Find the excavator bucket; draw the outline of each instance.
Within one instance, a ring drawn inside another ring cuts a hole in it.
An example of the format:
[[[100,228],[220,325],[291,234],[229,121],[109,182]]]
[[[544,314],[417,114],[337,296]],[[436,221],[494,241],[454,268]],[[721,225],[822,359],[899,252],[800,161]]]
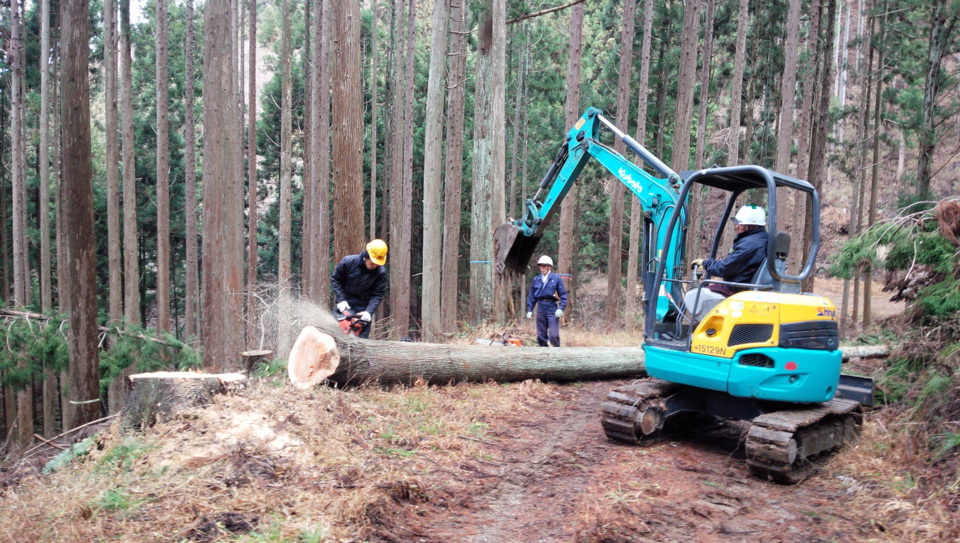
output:
[[[528,268],[528,264],[540,240],[540,236],[524,236],[519,228],[510,222],[504,222],[494,232],[494,243],[496,267],[498,272],[506,270],[516,273],[525,273]]]

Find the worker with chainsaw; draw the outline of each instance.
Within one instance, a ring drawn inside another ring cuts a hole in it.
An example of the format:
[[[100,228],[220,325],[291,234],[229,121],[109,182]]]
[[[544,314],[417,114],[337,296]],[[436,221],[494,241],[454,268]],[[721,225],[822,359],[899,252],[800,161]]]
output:
[[[750,283],[767,255],[768,232],[766,230],[766,213],[763,208],[753,204],[748,204],[741,207],[731,220],[735,225],[735,238],[729,254],[724,259],[696,259],[691,262],[691,267],[695,269],[699,267],[705,271],[708,277],[718,277],[726,282],[737,283]],[[694,320],[699,322],[719,301],[745,288],[722,284],[710,284],[705,288],[691,288],[684,297],[684,306],[689,311],[696,305],[696,309],[692,311]],[[695,302],[699,293],[699,301]]]
[[[341,325],[348,321],[346,332],[355,331],[360,338],[368,338],[370,330],[369,326],[373,315],[385,295],[387,287],[387,273],[385,267],[388,248],[383,240],[375,239],[367,243],[361,254],[345,256],[337,265],[331,277],[331,283],[336,302],[335,316]]]
[[[532,318],[534,306],[538,306],[536,323],[537,327],[537,341],[539,346],[544,347],[551,345],[555,347],[560,347],[559,328],[559,322],[567,303],[567,292],[560,274],[552,273],[553,262],[550,256],[542,255],[538,262],[539,273],[534,279],[527,298],[527,319]]]

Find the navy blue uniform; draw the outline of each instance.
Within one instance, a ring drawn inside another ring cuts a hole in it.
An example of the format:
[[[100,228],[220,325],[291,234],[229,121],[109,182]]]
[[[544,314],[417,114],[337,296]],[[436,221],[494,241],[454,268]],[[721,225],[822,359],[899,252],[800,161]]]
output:
[[[343,258],[336,267],[331,277],[331,283],[336,303],[346,301],[355,315],[365,311],[372,316],[380,304],[386,292],[387,286],[387,273],[384,266],[378,266],[372,270],[368,270],[362,258],[367,255],[365,251],[359,255],[350,255]],[[366,339],[369,335],[369,326],[365,326],[359,336]]]
[[[567,291],[561,278],[558,274],[550,272],[547,276],[545,283],[543,274],[538,274],[534,279],[527,298],[527,311],[532,313],[534,305],[538,305],[537,320],[537,337],[538,345],[545,347],[551,344],[556,347],[560,347],[559,330],[559,319],[555,314],[557,309],[565,309],[567,302]]]
[[[719,277],[728,282],[749,283],[767,255],[768,232],[763,228],[756,228],[737,235],[734,240],[733,246],[728,256],[721,260],[713,259],[705,259],[702,266],[710,276]],[[730,287],[734,292],[741,290]]]

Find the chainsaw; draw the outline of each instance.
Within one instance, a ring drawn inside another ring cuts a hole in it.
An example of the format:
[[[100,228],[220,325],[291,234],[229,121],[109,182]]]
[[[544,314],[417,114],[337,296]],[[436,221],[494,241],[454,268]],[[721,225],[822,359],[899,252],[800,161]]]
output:
[[[361,333],[366,325],[366,322],[361,319],[360,315],[354,314],[349,309],[342,312],[337,318],[338,326],[345,335],[353,335],[359,337]]]

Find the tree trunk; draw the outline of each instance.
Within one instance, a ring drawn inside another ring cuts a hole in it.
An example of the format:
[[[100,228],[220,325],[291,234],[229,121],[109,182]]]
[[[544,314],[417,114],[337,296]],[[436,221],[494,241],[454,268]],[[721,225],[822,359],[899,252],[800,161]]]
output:
[[[330,121],[330,75],[329,54],[330,2],[314,1],[313,40],[311,53],[313,65],[311,91],[311,153],[310,208],[304,212],[309,216],[309,231],[303,234],[310,244],[308,274],[303,280],[308,284],[309,299],[322,305],[329,304],[329,279],[326,275],[329,268],[329,193],[330,149],[329,131]]]
[[[189,338],[199,335],[199,267],[197,212],[195,130],[194,51],[194,15],[193,0],[186,0],[187,22],[186,20],[185,78],[188,83],[185,86],[184,167],[185,177],[185,216],[186,238],[185,302],[185,334]],[[252,220],[255,222],[255,213]]]
[[[77,0],[61,4],[62,38],[63,42],[61,80],[63,92],[62,123],[63,153],[63,200],[70,203],[64,210],[65,244],[65,262],[71,282],[66,306],[70,319],[69,344],[69,393],[72,406],[71,417],[64,422],[64,429],[70,429],[96,419],[100,414],[98,333],[97,322],[96,254],[94,240],[94,220],[90,129],[89,54],[89,0]]]
[[[300,388],[309,388],[327,379],[340,385],[378,384],[382,385],[415,383],[446,384],[453,382],[482,382],[490,380],[504,382],[537,379],[553,381],[572,381],[588,379],[612,379],[644,376],[644,353],[642,348],[572,348],[554,349],[501,346],[456,345],[381,341],[352,339],[337,332],[329,334],[308,325],[301,333],[288,359],[288,368],[291,381]]]
[[[880,142],[881,114],[881,99],[883,91],[884,45],[886,35],[887,11],[888,3],[884,1],[883,20],[879,22],[880,34],[878,40],[879,46],[877,68],[874,77],[875,81],[874,104],[873,116],[874,116],[872,144],[872,165],[867,225],[868,229],[876,223],[877,213],[879,184]],[[864,329],[871,324],[872,316],[872,287],[873,267],[868,263],[865,270],[864,289],[863,322]]]
[[[931,6],[925,74],[924,94],[919,135],[919,154],[916,197],[922,201],[929,197],[930,180],[932,173],[932,164],[937,142],[936,126],[940,123],[935,110],[944,84],[944,76],[941,72],[941,64],[947,48],[952,39],[951,35],[958,18],[956,11],[947,0],[935,0]]]
[[[170,224],[169,207],[170,203],[169,190],[169,128],[168,117],[169,99],[168,41],[166,0],[156,0],[156,22],[157,26],[156,45],[156,84],[157,122],[157,169],[156,173],[157,185],[156,189],[157,235],[157,330],[162,333],[170,331]]]
[[[637,313],[638,301],[642,299],[642,293],[637,292],[638,280],[638,269],[646,270],[646,262],[640,262],[641,225],[643,214],[639,199],[633,197],[631,201],[631,220],[630,224],[626,308],[626,324],[629,330],[634,330],[638,324]],[[648,108],[647,104],[649,91],[649,70],[651,51],[653,12],[653,0],[645,0],[643,4],[643,21],[640,69],[636,140],[643,145],[645,138],[646,119]]]
[[[202,318],[204,366],[210,370],[238,367],[243,328],[241,323],[242,247],[241,224],[242,210],[236,177],[238,124],[234,87],[236,83],[234,58],[231,49],[231,0],[208,0],[204,9],[204,98],[203,118],[204,140],[202,225],[203,229],[203,283]]]
[[[256,333],[258,317],[257,305],[258,261],[258,191],[256,125],[256,98],[257,45],[256,41],[257,25],[257,0],[251,0],[248,8],[249,24],[248,98],[247,129],[248,204],[247,289],[246,312],[247,320],[246,341],[248,345],[252,343]],[[303,210],[306,217],[309,210]]]
[[[458,265],[461,260],[459,253],[460,223],[462,205],[463,139],[467,44],[466,40],[468,5],[469,0],[451,2],[452,35],[450,39],[450,55],[448,84],[450,88],[447,109],[447,145],[444,192],[444,221],[443,256],[441,286],[441,325],[444,332],[451,333],[457,330],[459,280]]]
[[[684,17],[679,66],[675,130],[673,143],[672,170],[679,172],[689,169],[689,154],[692,120],[692,113],[697,63],[697,47],[699,35],[700,14],[701,0],[692,0],[684,5]]]
[[[130,18],[130,0],[120,0],[120,85],[123,179],[123,247],[124,269],[124,315],[127,324],[140,325],[139,266],[139,257],[137,211],[137,189],[134,152],[135,142],[133,123],[131,35]]]
[[[707,0],[705,25],[704,29],[703,60],[700,76],[700,99],[698,116],[697,137],[695,156],[695,169],[701,169],[703,165],[706,145],[706,137],[712,63],[712,52],[715,12],[715,0]],[[696,211],[699,216],[700,206],[697,206]],[[700,221],[691,221],[691,224],[698,224]]]
[[[124,409],[123,421],[126,426],[136,428],[143,428],[174,418],[185,410],[211,405],[214,395],[227,393],[246,385],[248,379],[242,373],[210,374],[187,372],[154,372],[130,375],[128,383],[129,393]]]
[[[360,12],[358,0],[334,1],[332,27],[335,38],[332,54],[334,80],[333,89],[333,107],[337,114],[337,121],[333,128],[333,165],[334,193],[334,232],[335,258],[339,259],[350,254],[354,254],[364,246],[362,158],[363,140],[363,114],[360,51]]]
[[[292,51],[291,38],[291,11],[290,0],[282,0],[281,7],[282,28],[281,33],[281,124],[280,147],[280,184],[279,188],[278,279],[279,295],[290,295],[291,268],[292,201],[292,141],[292,85],[291,62]],[[281,331],[281,338],[285,335]]]
[[[50,0],[41,0],[41,43],[40,68],[41,75],[40,150],[38,159],[40,172],[40,208],[41,254],[41,311],[46,314],[52,312],[52,292],[50,208],[49,108],[52,94],[49,89],[50,15]],[[43,413],[43,433],[46,438],[55,434],[57,411],[57,375],[51,367],[45,367],[44,372],[42,399]],[[113,112],[113,160],[108,159],[107,169],[113,172],[113,189],[117,188],[117,158],[115,85],[116,79],[115,52],[113,48],[115,31],[105,38],[105,54],[109,53],[112,57],[112,72],[107,67],[107,76],[113,75],[113,101],[107,98],[107,110]],[[113,272],[117,274],[116,280],[119,286],[119,237],[110,243],[111,291],[110,298],[111,304],[121,301],[122,292],[113,293]],[[111,218],[111,230],[115,237],[119,235],[119,212],[116,194],[112,194],[114,214]],[[108,0],[105,4],[105,25],[115,30],[113,2]],[[108,7],[111,13],[109,18],[110,24],[106,23],[106,11]],[[123,309],[118,306],[116,314],[120,315]]]
[[[448,25],[450,15],[448,1],[436,0],[434,7],[431,43],[430,68],[427,95],[424,146],[423,210],[422,287],[421,325],[422,340],[435,342],[441,329],[440,302],[442,225],[441,201],[442,187],[441,169],[443,149],[443,117],[446,82],[445,66],[446,62]]]
[[[12,0],[10,6],[11,21],[10,31],[9,54],[11,98],[11,169],[12,215],[13,272],[14,284],[13,306],[23,306],[27,304],[27,292],[29,288],[26,239],[27,235],[24,166],[20,150],[24,134],[21,112],[22,108],[22,89],[23,83],[21,66],[22,62],[20,0]]]
[[[779,122],[774,165],[774,170],[790,176],[791,152],[793,138],[794,116],[797,75],[797,65],[799,42],[799,25],[801,2],[795,0],[788,2],[788,17],[786,23],[786,37],[784,45],[784,65],[781,77],[781,96]],[[803,228],[803,221],[797,219],[793,204],[794,189],[780,188],[777,192],[777,200],[780,204],[777,211],[777,229],[791,234],[795,240]],[[797,176],[804,175],[797,172]]]
[[[813,107],[817,86],[815,82],[817,64],[820,60],[819,38],[821,33],[820,20],[823,11],[820,0],[812,0],[810,8],[810,27],[807,40],[807,58],[812,60],[813,68],[804,69],[802,105],[800,109],[797,136],[798,145],[796,177],[803,179],[809,178],[811,125],[814,114]],[[798,270],[802,268],[802,244],[795,244],[791,246],[789,258],[790,269]],[[805,194],[798,191],[790,191],[792,200],[791,209],[795,210],[804,204]],[[790,218],[794,225],[794,232],[805,231],[805,218],[793,213]],[[842,126],[842,122],[837,123]]]
[[[470,253],[470,278],[471,322],[478,325],[496,317],[505,300],[502,290],[503,277],[495,277],[493,262],[493,230],[505,220],[504,195],[505,191],[503,176],[505,164],[504,129],[505,0],[490,0],[484,5],[480,20],[475,94],[474,125],[472,211]]]
[[[379,146],[378,135],[378,43],[378,31],[377,27],[378,13],[377,0],[373,0],[371,9],[372,17],[371,44],[370,52],[371,62],[371,79],[370,83],[371,105],[371,134],[370,139],[371,143],[370,160],[370,203],[369,226],[369,238],[374,239],[378,238],[376,225],[377,215],[376,211],[377,205],[377,151]]]
[[[739,4],[736,41],[733,80],[731,95],[730,116],[730,131],[728,139],[727,165],[731,166],[739,163],[739,148],[741,107],[743,91],[743,81],[745,68],[746,50],[747,27],[749,15],[749,0],[739,0]]]
[[[622,326],[624,317],[621,312],[623,295],[621,287],[622,271],[622,252],[624,201],[625,187],[618,179],[614,179],[610,204],[606,312],[606,320],[609,326],[615,328]],[[629,112],[631,71],[632,63],[636,0],[625,0],[623,6],[623,24],[621,36],[615,120],[615,124],[625,128],[629,121]],[[621,154],[625,153],[626,146],[618,137],[614,144],[614,149]],[[632,315],[627,315],[627,321],[634,319]]]
[[[570,22],[570,39],[568,53],[568,71],[566,79],[566,93],[564,129],[571,128],[580,116],[580,87],[583,33],[584,6],[581,2],[572,8]],[[571,281],[568,290],[567,314],[571,314],[576,305],[576,270],[573,265],[576,246],[574,242],[575,199],[570,195],[561,202],[557,267],[560,273],[569,273]],[[641,69],[649,69],[645,64]]]
[[[104,0],[104,42],[105,128],[106,136],[105,165],[107,188],[107,210],[109,295],[108,318],[111,323],[118,324],[123,321],[123,283],[120,199],[119,143],[117,97],[116,4],[115,0]],[[48,50],[50,46],[44,46],[43,50]]]

